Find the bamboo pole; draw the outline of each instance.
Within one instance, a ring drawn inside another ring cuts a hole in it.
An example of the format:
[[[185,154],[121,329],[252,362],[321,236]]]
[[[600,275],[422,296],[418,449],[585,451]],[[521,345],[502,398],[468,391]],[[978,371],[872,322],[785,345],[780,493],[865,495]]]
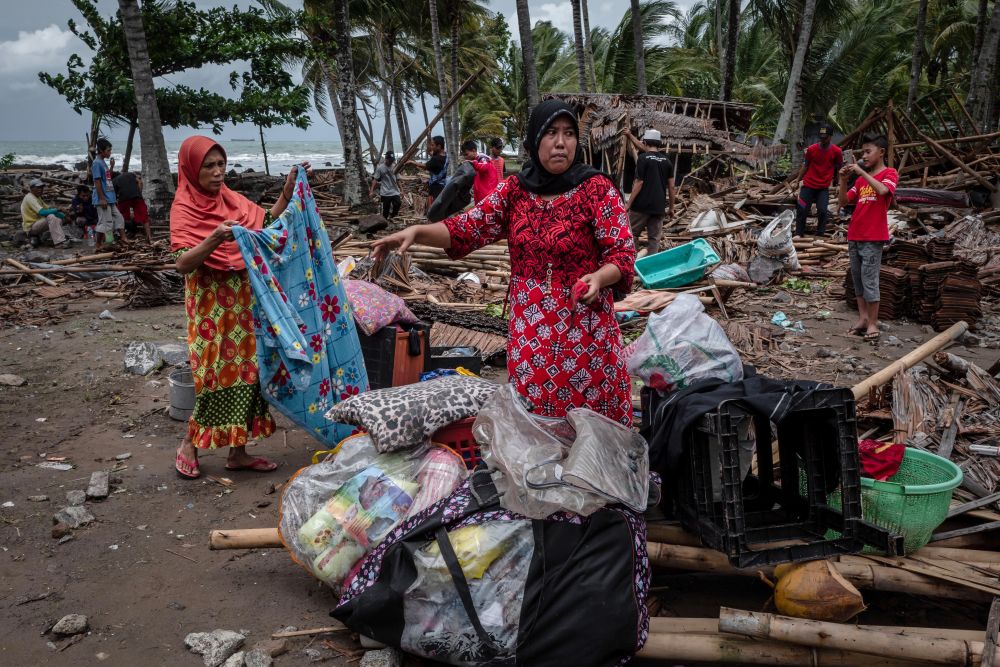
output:
[[[101,272],[140,271],[159,271],[176,270],[176,264],[162,264],[145,266],[131,265],[111,265],[89,266],[73,266],[41,268],[34,269],[21,264],[15,260],[8,258],[7,262],[18,267],[18,271],[8,270],[0,270],[0,275],[16,275],[25,274],[36,276],[43,274],[55,274]]]
[[[26,273],[36,280],[50,286],[57,286],[56,282],[44,276],[36,275],[37,270],[33,270],[20,262],[12,258],[6,258],[6,262],[12,266],[16,267],[18,271],[0,270],[0,275],[17,275]]]
[[[976,179],[980,184],[991,192],[997,192],[996,186],[995,186],[965,164],[964,162],[954,155],[938,142],[924,134],[921,134],[922,138],[926,141],[946,158],[960,168],[969,175]]]
[[[680,663],[692,662],[766,665],[832,667],[856,667],[861,664],[870,667],[913,667],[917,662],[873,658],[869,655],[826,649],[817,649],[774,641],[766,641],[719,635],[676,633],[651,633],[642,649],[635,656],[641,659]]]
[[[49,262],[50,264],[60,266],[72,265],[80,263],[95,261],[112,258],[116,254],[113,252],[108,252],[91,255],[89,255]]]
[[[983,651],[983,642],[936,638],[916,635],[904,636],[876,631],[851,625],[794,618],[775,614],[737,610],[724,607],[720,609],[719,626],[720,632],[781,641],[821,649],[831,649],[884,657],[946,665],[969,666],[978,665]]]
[[[970,630],[928,627],[864,625],[858,627],[885,633],[903,636],[919,636],[968,641],[983,641],[984,632],[980,630]],[[694,618],[650,617],[650,633],[670,633],[719,634],[719,623],[718,618]]]
[[[852,390],[855,400],[860,400],[868,395],[869,391],[888,382],[900,371],[905,371],[941,349],[967,331],[968,323],[964,321],[959,321],[946,330],[891,364],[854,386]]]
[[[209,548],[212,550],[266,548],[275,548],[283,546],[279,536],[278,529],[274,528],[242,529],[224,530],[214,530],[210,531]]]

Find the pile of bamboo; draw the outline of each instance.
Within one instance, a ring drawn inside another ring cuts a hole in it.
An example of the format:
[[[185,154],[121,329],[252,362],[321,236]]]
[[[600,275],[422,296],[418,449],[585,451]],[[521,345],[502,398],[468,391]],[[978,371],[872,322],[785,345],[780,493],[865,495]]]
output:
[[[407,253],[412,263],[427,273],[454,275],[465,272],[473,272],[483,277],[510,278],[510,255],[506,243],[498,243],[476,250],[460,260],[450,259],[444,250],[428,246],[418,245],[411,246]],[[349,256],[360,257],[367,256],[371,249],[371,243],[366,241],[352,241],[341,245],[334,250],[334,255],[338,260]]]

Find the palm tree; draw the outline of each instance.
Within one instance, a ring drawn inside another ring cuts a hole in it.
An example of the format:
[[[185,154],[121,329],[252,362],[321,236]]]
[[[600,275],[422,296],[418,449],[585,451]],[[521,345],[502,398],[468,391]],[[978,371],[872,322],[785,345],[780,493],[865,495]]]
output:
[[[577,65],[578,75],[578,83],[580,92],[588,92],[588,81],[581,18],[581,11],[580,0],[571,0],[573,18],[574,36],[574,48]]]
[[[735,67],[736,55],[738,48],[738,33],[740,13],[740,0],[729,0],[728,22],[722,72],[722,83],[719,96],[721,100],[728,101],[731,97]]]
[[[994,98],[995,94],[992,88],[998,50],[1000,43],[1000,7],[995,2],[989,26],[985,32],[982,44],[970,78],[969,91],[966,103],[972,116],[977,122],[981,130],[985,132],[990,131],[993,125]]]
[[[340,128],[344,154],[345,174],[343,197],[344,203],[349,206],[362,202],[362,179],[364,172],[358,168],[362,159],[355,104],[359,93],[355,80],[351,38],[351,30],[348,0],[334,0],[334,35],[337,45],[336,57],[338,81],[337,85],[343,122]]]
[[[912,114],[921,75],[923,54],[925,50],[924,45],[924,34],[926,19],[928,0],[919,0],[911,60],[910,81],[908,90],[906,108],[908,113]]]
[[[586,39],[585,52],[586,50],[587,66],[591,91],[596,91],[597,86],[596,81],[592,35],[589,21],[588,0],[581,0],[581,5],[583,24],[583,31]]]
[[[637,89],[638,95],[647,95],[647,88],[645,62],[645,52],[642,28],[642,23],[640,11],[639,0],[631,0],[631,20],[633,35]]]
[[[527,0],[516,0],[516,6],[522,59],[529,112],[540,101],[537,74],[535,67],[535,56],[528,4]]]
[[[144,197],[154,211],[165,213],[173,199],[174,187],[164,141],[144,28],[140,9],[136,0],[118,0],[132,72],[138,115],[137,119],[140,133],[144,182]]]
[[[816,9],[816,0],[804,0],[798,39],[788,79],[782,112],[777,124],[773,140],[775,142],[784,140],[788,136],[789,123],[801,97],[801,82],[802,72],[809,49],[813,19]],[[798,153],[793,147],[792,155],[797,157]]]
[[[450,97],[448,87],[446,83],[443,55],[440,33],[438,4],[436,0],[429,0],[429,6],[435,70],[437,77],[439,92],[439,99],[442,106]],[[451,121],[450,114],[446,114],[445,131],[446,143],[452,158],[448,161],[449,167],[449,174],[453,174],[456,166],[457,156],[457,148],[452,153],[452,145],[456,143],[454,126]]]

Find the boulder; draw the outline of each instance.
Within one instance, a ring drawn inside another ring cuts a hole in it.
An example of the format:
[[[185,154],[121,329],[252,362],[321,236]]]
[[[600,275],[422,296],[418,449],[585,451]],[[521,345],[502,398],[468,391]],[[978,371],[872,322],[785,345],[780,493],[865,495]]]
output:
[[[388,220],[381,215],[377,214],[363,215],[359,218],[358,227],[359,233],[374,233],[386,229],[389,225]]]
[[[125,370],[136,375],[144,376],[151,372],[160,368],[163,364],[163,360],[155,344],[147,342],[140,342],[136,341],[129,344],[125,351],[124,362],[124,366]]]

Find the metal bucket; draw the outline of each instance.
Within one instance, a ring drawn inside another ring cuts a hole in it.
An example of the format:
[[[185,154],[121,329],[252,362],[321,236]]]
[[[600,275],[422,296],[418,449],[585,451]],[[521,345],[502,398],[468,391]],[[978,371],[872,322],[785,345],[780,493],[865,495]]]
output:
[[[192,373],[190,369],[184,368],[172,372],[168,377],[170,402],[168,413],[171,418],[180,421],[186,421],[192,414],[195,404],[195,393]]]

